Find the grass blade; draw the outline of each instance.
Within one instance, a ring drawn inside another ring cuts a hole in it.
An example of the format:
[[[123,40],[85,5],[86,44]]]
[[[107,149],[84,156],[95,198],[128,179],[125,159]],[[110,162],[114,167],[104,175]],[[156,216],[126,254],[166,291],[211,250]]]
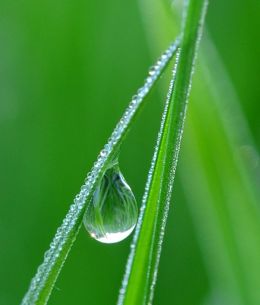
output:
[[[212,302],[217,297],[222,304],[254,305],[259,303],[260,295],[257,285],[260,269],[259,263],[260,243],[260,236],[259,191],[257,187],[257,178],[241,153],[241,147],[251,147],[250,133],[248,133],[245,122],[236,99],[232,92],[232,86],[225,75],[225,70],[221,69],[218,57],[213,56],[213,60],[206,60],[214,54],[212,50],[204,58],[208,63],[209,68],[218,65],[214,72],[209,73],[203,69],[198,75],[202,82],[198,90],[204,92],[206,97],[210,88],[210,99],[202,106],[198,101],[194,101],[187,132],[187,140],[183,154],[185,160],[189,160],[188,153],[193,148],[193,162],[182,163],[181,175],[186,196],[197,227],[199,236],[209,235],[212,241],[207,244],[201,243],[212,284],[212,290],[209,297],[208,303]],[[199,122],[196,118],[202,111],[202,107],[205,120]],[[188,171],[193,180],[186,176]],[[192,185],[188,192],[186,185]]]
[[[96,162],[87,177],[79,193],[75,198],[74,202],[70,207],[69,211],[64,219],[62,224],[58,229],[53,241],[51,242],[49,250],[45,253],[43,262],[39,267],[36,274],[32,280],[28,290],[22,302],[22,305],[31,305],[35,304],[39,305],[46,304],[48,300],[59,273],[64,263],[72,245],[75,240],[82,222],[82,218],[85,210],[88,205],[94,190],[100,178],[105,171],[107,166],[118,150],[124,138],[144,104],[144,99],[151,90],[158,79],[173,56],[179,44],[179,38],[167,50],[150,70],[143,86],[137,92],[130,103],[123,116],[116,127],[104,148],[100,153]]]
[[[118,305],[146,304],[151,304],[153,297],[159,262],[164,233],[169,207],[182,136],[192,75],[198,44],[201,34],[205,16],[207,1],[201,0],[191,0],[186,7],[182,39],[180,49],[177,54],[176,63],[164,112],[150,171],[148,177],[147,183],[140,214],[135,234],[127,264],[125,274],[119,296]]]
[[[260,269],[259,261],[260,245],[260,228],[259,205],[260,200],[258,183],[258,179],[243,158],[241,158],[240,149],[246,146],[253,148],[253,143],[246,119],[240,108],[239,101],[233,86],[210,38],[205,35],[202,45],[199,59],[200,63],[194,84],[190,112],[182,154],[183,161],[180,165],[180,171],[186,198],[193,217],[208,273],[211,289],[204,304],[213,304],[217,302],[223,304],[255,305],[259,303],[260,292],[257,286]],[[163,46],[172,35],[164,36],[159,35],[168,31],[169,22],[164,26],[164,20],[169,17],[168,12],[156,1],[150,1],[142,0],[144,14],[149,6],[149,15],[145,19],[147,23],[147,30],[156,28],[158,33],[157,37],[151,37],[154,48]],[[178,18],[171,18],[171,28],[178,28],[174,21]],[[155,13],[151,19],[151,11]],[[203,120],[197,119],[203,116]]]

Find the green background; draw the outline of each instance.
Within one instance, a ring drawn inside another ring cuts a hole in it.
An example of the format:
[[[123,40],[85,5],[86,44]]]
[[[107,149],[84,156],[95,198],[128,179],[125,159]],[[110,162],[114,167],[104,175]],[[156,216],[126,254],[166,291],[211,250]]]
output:
[[[0,203],[0,305],[19,304],[57,228],[60,224],[96,157],[109,136],[132,95],[143,82],[148,68],[155,59],[150,51],[142,14],[137,1],[111,1],[51,0],[41,1],[19,0],[17,1],[0,1]],[[259,174],[259,159],[256,151],[260,149],[259,96],[259,4],[257,0],[210,1],[207,19],[207,27],[236,90],[255,142],[253,162],[256,170]],[[173,199],[174,207],[170,212],[155,298],[155,305],[187,305],[208,304],[206,300],[211,291],[209,277],[200,245],[211,239],[210,232],[198,233],[177,172]],[[107,305],[116,303],[131,238],[115,245],[104,245],[92,240],[82,228],[51,296],[49,305],[90,304]],[[120,159],[122,171],[140,203],[160,121],[163,104],[162,94],[156,89],[149,98],[150,102],[137,121],[122,148]]]

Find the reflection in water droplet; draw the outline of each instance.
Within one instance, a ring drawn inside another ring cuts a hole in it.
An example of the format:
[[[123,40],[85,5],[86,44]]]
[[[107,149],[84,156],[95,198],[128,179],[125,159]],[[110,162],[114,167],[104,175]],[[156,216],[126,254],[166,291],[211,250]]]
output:
[[[136,224],[138,214],[136,201],[134,195],[125,180],[119,169],[118,163],[117,163],[107,170],[96,189],[89,207],[84,217],[84,224],[87,230],[94,239],[103,243],[115,243],[121,241],[131,234]]]

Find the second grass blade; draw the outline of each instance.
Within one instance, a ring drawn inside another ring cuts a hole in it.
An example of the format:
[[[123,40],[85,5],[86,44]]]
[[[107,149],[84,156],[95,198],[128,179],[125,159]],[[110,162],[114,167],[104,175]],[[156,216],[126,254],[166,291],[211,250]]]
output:
[[[176,57],[176,64],[164,112],[150,171],[148,177],[147,184],[140,215],[129,258],[127,263],[125,275],[120,292],[118,304],[130,305],[137,304],[151,304],[153,297],[164,232],[166,223],[179,152],[187,107],[187,101],[189,93],[194,63],[199,40],[200,38],[206,10],[207,1],[201,0],[199,1],[191,0],[186,8],[182,40],[180,49]]]

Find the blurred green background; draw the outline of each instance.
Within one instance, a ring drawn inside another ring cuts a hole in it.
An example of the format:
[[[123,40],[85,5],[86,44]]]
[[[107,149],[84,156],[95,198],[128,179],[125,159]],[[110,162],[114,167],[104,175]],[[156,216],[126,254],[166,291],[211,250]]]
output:
[[[149,43],[143,14],[138,1],[83,1],[79,0],[51,1],[12,0],[0,2],[0,198],[0,305],[19,304],[57,228],[60,224],[98,153],[106,141],[135,90],[142,84],[148,68],[155,59]],[[233,304],[212,295],[217,288],[213,284],[205,253],[208,243],[214,243],[214,237],[205,225],[202,231],[191,205],[196,205],[196,195],[192,203],[193,186],[183,187],[183,180],[178,175],[181,171],[190,175],[189,162],[193,162],[193,152],[186,149],[180,160],[173,198],[174,208],[170,212],[154,304],[165,305]],[[255,147],[246,145],[246,157],[255,173],[259,175],[259,158],[257,152],[260,148],[259,97],[259,4],[257,0],[241,1],[229,0],[210,1],[207,19],[207,29],[211,36],[236,91],[255,143]],[[90,304],[107,305],[116,303],[131,238],[115,245],[104,245],[92,240],[82,228],[51,296],[49,305]],[[166,92],[161,92],[159,85],[151,96],[148,104],[137,121],[122,148],[120,159],[122,170],[140,203],[160,121],[160,117]],[[199,97],[202,104],[210,101],[201,89]],[[203,215],[203,205],[198,205],[199,213]],[[192,124],[188,116],[187,129]],[[215,155],[221,165],[221,155]],[[204,159],[208,157],[206,147]],[[184,152],[186,143],[184,134]]]

